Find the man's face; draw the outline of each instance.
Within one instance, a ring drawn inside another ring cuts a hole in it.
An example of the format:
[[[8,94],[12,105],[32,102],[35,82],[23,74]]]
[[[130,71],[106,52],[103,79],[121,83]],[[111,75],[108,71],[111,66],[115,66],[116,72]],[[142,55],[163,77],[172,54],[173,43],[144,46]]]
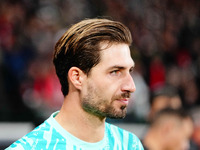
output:
[[[107,48],[108,44],[106,43],[101,43],[101,47],[103,50],[99,52],[101,58],[99,64],[92,68],[90,73],[87,77],[84,83],[82,90],[82,106],[84,110],[92,114],[102,118],[108,117],[111,118],[124,118],[126,114],[126,109],[130,97],[130,93],[135,92],[135,85],[131,76],[130,73],[133,69],[134,63],[130,55],[130,50],[128,44],[113,44]]]
[[[169,134],[170,135],[169,137],[169,141],[168,139],[169,143],[166,145],[168,146],[167,150],[188,150],[190,149],[189,142],[191,136],[193,131],[193,124],[191,119],[189,118],[185,118],[183,121],[176,126],[173,127]]]

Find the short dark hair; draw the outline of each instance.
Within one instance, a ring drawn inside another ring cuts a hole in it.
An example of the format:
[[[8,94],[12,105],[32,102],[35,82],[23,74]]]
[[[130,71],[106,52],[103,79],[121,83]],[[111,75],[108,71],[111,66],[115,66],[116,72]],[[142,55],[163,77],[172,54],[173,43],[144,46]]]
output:
[[[56,72],[61,84],[63,95],[66,96],[69,91],[68,80],[67,78],[69,69],[74,66],[79,68],[88,75],[92,67],[96,66],[100,60],[100,43],[104,41],[111,43],[125,43],[130,46],[132,42],[131,34],[129,30],[126,26],[119,22],[106,19],[86,19],[70,27],[58,41],[55,46],[55,49],[53,58],[53,62],[55,66]]]
[[[159,96],[163,96],[168,97],[170,98],[179,96],[178,90],[174,87],[169,85],[166,85],[162,87],[155,90],[151,92],[150,101],[150,103],[152,106],[155,101],[155,98]]]

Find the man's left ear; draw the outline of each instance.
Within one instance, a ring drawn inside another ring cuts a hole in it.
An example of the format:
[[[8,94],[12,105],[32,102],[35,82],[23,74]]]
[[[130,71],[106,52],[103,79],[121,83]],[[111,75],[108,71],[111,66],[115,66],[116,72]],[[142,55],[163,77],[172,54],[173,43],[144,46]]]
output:
[[[80,90],[82,86],[84,79],[86,75],[85,74],[82,70],[77,67],[71,67],[69,71],[68,72],[68,76],[69,80],[74,86],[75,87]]]

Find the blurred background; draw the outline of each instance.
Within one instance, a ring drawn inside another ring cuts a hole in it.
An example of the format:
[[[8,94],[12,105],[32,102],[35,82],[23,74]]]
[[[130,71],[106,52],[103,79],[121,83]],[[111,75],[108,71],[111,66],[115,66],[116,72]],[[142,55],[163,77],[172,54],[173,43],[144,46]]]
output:
[[[122,22],[131,30],[133,38],[133,45],[131,48],[132,56],[136,64],[133,76],[137,90],[133,95],[128,110],[128,114],[126,118],[122,120],[107,120],[114,123],[121,123],[128,126],[131,131],[135,126],[145,127],[158,110],[168,107],[175,109],[181,108],[190,113],[194,121],[194,132],[191,139],[195,144],[200,146],[200,8],[200,0],[96,0],[0,0],[0,130],[0,145],[7,145],[16,140],[41,123],[53,112],[60,109],[63,99],[60,89],[60,85],[56,76],[52,61],[52,55],[56,41],[67,29],[71,25],[85,18],[104,17]],[[142,133],[139,133],[142,139]],[[19,133],[19,137],[15,136]],[[144,132],[143,128],[140,129]],[[15,133],[17,129],[18,133]]]

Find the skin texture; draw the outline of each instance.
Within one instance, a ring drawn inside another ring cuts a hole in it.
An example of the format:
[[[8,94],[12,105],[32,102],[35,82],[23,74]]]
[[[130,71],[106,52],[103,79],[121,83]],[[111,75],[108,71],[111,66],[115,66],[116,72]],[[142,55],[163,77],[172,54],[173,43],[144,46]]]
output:
[[[128,104],[129,98],[131,93],[135,91],[135,85],[130,73],[133,69],[134,63],[130,55],[130,50],[128,44],[122,44],[112,43],[111,45],[106,42],[100,44],[102,50],[100,51],[101,59],[97,65],[91,69],[89,75],[84,74],[80,69],[76,67],[72,67],[68,73],[69,87],[69,94],[65,98],[64,102],[59,114],[55,118],[66,130],[78,138],[88,142],[96,142],[102,140],[104,136],[105,122],[106,117],[117,118],[123,118],[126,114],[126,108]]]

